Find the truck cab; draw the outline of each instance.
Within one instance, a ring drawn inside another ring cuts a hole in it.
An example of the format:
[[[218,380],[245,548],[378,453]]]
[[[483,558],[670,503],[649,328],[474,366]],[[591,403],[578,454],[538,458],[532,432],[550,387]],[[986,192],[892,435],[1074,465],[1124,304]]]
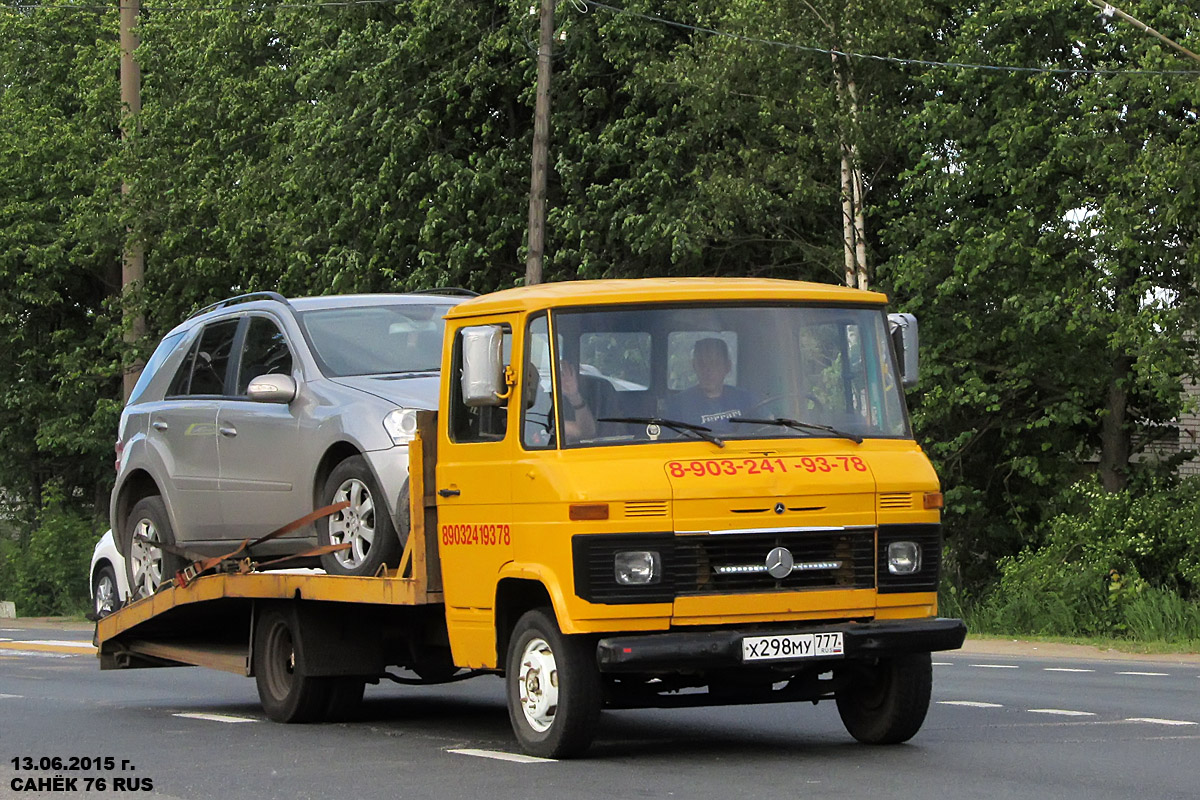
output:
[[[694,278],[570,282],[503,291],[457,305],[447,316],[435,469],[438,539],[448,636],[455,665],[507,672],[514,729],[526,750],[561,756],[586,747],[600,707],[835,698],[851,735],[868,742],[903,741],[919,729],[929,703],[930,651],[962,646],[963,623],[937,618],[942,496],[936,474],[912,434],[902,389],[915,381],[915,322],[888,319],[883,294],[793,281]]]

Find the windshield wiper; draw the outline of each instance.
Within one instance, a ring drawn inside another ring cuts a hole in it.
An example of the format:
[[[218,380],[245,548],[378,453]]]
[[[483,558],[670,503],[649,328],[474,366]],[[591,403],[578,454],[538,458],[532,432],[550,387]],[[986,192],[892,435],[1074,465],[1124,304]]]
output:
[[[722,448],[726,445],[723,441],[712,433],[712,429],[708,427],[680,421],[656,417],[605,417],[597,419],[597,422],[611,422],[654,425],[666,427],[681,433],[689,432]]]
[[[841,438],[846,438],[858,444],[863,443],[863,437],[849,432],[842,431],[830,426],[783,418],[759,419],[738,417],[729,419],[729,422],[747,424],[771,425],[785,427],[800,431],[809,430],[815,430],[830,433]]]

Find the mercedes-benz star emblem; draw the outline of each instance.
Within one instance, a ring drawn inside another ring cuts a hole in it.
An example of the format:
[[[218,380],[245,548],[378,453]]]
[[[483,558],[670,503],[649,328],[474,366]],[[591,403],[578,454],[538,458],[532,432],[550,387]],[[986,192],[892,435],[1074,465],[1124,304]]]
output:
[[[781,502],[777,502],[774,507],[775,514],[782,514],[786,511],[785,505]]]
[[[792,554],[786,547],[775,547],[768,554],[765,561],[768,574],[775,579],[783,579],[790,575],[793,569],[794,563],[794,559]]]

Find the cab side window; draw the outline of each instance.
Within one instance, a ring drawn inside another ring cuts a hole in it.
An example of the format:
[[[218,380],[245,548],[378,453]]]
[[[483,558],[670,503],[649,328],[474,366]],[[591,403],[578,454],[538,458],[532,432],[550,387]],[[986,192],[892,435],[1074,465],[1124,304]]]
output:
[[[507,435],[508,402],[493,406],[467,406],[463,399],[462,384],[463,352],[463,334],[460,330],[455,337],[452,366],[451,395],[449,429],[452,440],[459,443],[501,441]],[[512,341],[511,327],[503,325],[502,358],[505,365],[511,364]]]
[[[254,316],[249,319],[238,374],[236,395],[245,396],[250,381],[257,377],[268,374],[291,375],[294,360],[283,333],[273,321],[266,317]]]
[[[168,396],[188,396],[201,395],[222,396],[226,394],[226,377],[238,323],[237,319],[219,321],[206,326],[196,344],[180,366],[168,392]]]

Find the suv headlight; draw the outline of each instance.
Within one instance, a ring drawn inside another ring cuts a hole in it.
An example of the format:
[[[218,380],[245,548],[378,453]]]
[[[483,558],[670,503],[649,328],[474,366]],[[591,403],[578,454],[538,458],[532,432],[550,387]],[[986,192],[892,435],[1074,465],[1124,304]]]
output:
[[[383,421],[383,425],[395,445],[407,445],[415,438],[417,430],[417,411],[413,409],[401,408],[392,411],[386,415]]]

